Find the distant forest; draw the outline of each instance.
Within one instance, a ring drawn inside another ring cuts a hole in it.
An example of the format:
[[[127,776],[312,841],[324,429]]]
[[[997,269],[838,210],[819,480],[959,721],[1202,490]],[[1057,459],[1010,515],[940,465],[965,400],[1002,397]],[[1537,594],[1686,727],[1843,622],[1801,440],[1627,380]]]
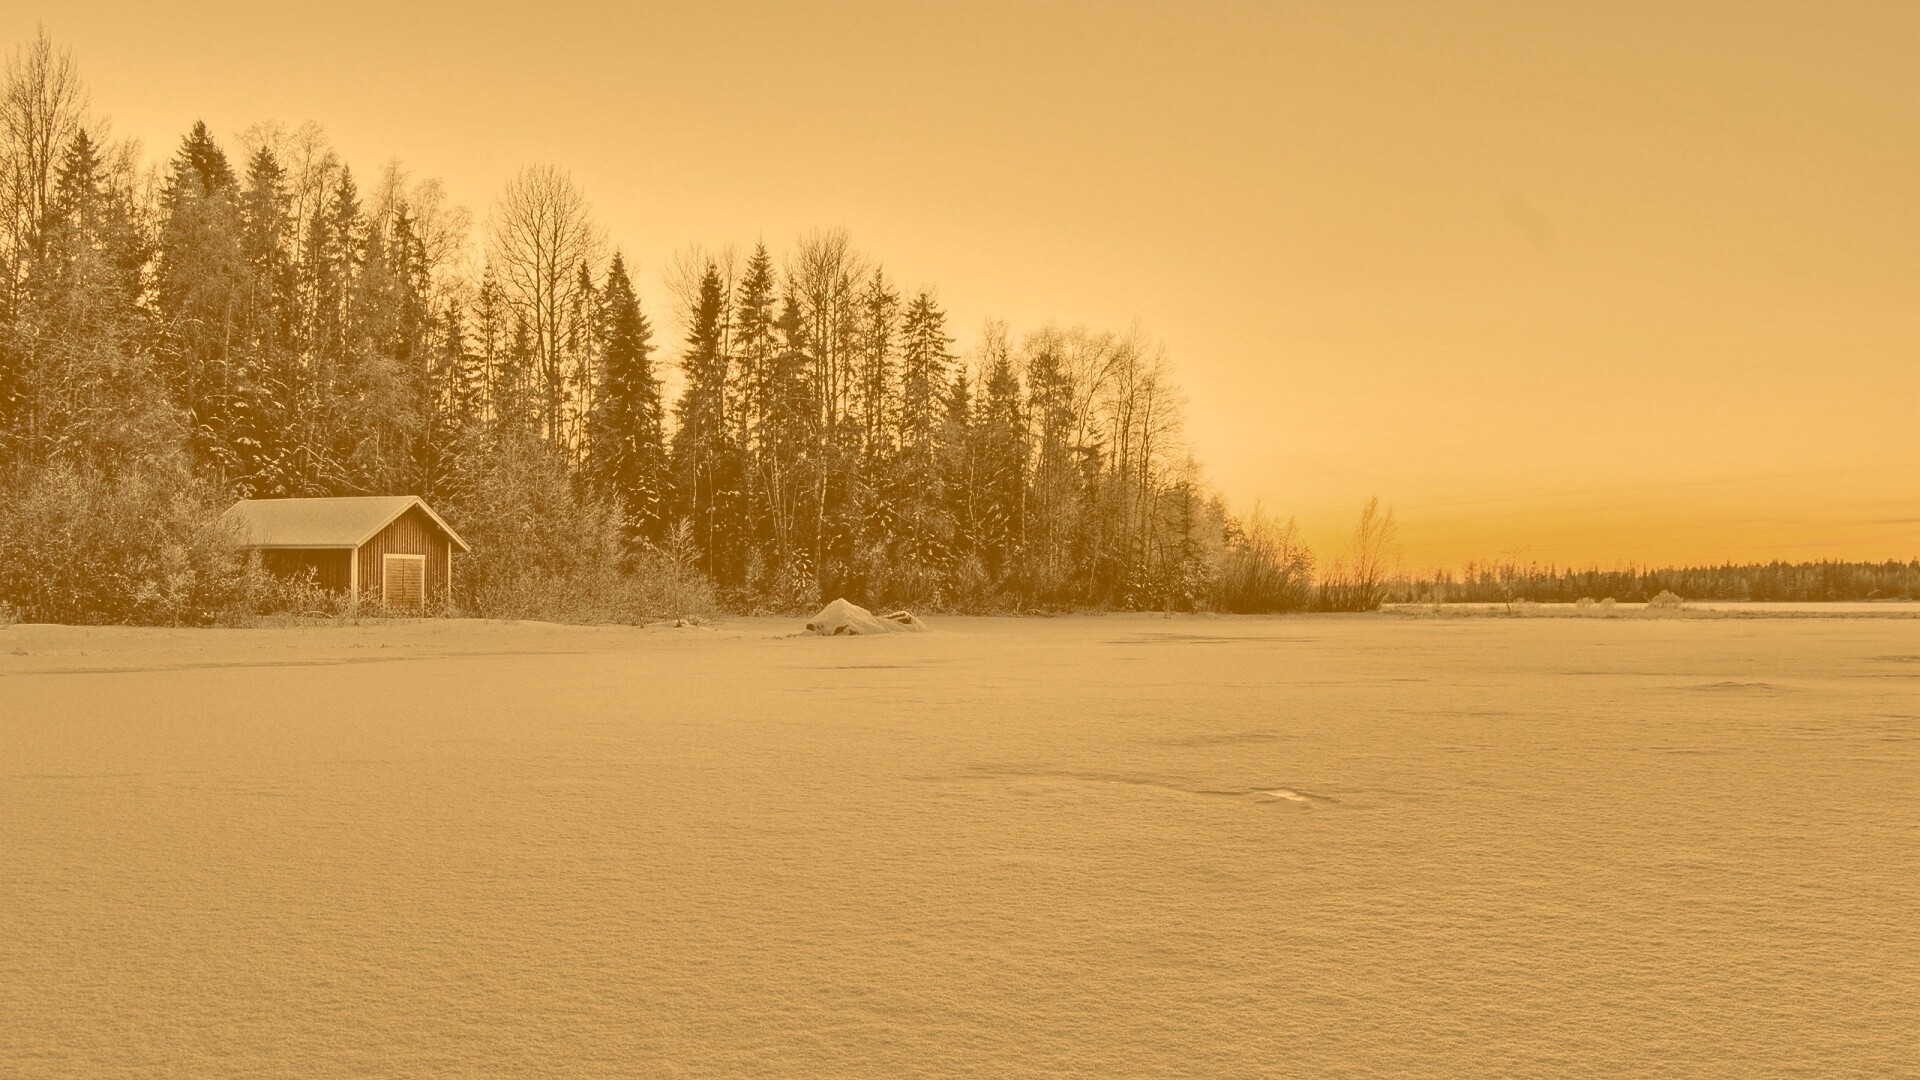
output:
[[[1578,569],[1548,565],[1468,564],[1461,572],[1441,572],[1404,578],[1393,583],[1391,598],[1424,602],[1503,602],[1522,599],[1542,603],[1571,603],[1583,599],[1643,602],[1665,591],[1689,600],[1777,602],[1920,600],[1920,560],[1873,563],[1827,561],[1795,563],[1736,564],[1681,568]]]
[[[904,289],[840,230],[812,231],[784,250],[685,247],[664,269],[674,333],[643,307],[629,262],[605,238],[584,195],[563,170],[530,166],[508,183],[481,223],[396,164],[357,175],[314,126],[257,125],[226,144],[196,123],[164,163],[152,163],[94,113],[71,57],[42,35],[12,53],[0,102],[0,616],[66,621],[197,622],[325,606],[327,600],[266,582],[239,562],[216,517],[234,498],[406,493],[427,497],[475,546],[455,575],[459,610],[488,616],[631,619],[712,609],[797,611],[842,594],[864,604],[974,611],[1137,609],[1248,611],[1371,609],[1388,593],[1394,546],[1393,514],[1368,503],[1348,552],[1317,564],[1290,521],[1234,517],[1205,483],[1182,435],[1182,399],[1163,346],[1142,331],[988,325],[963,349],[932,289]]]

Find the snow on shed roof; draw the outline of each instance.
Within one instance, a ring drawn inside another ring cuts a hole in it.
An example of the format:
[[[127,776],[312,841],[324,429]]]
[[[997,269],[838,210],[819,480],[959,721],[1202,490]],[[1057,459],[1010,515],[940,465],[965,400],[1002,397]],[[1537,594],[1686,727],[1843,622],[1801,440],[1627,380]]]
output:
[[[265,548],[358,548],[417,504],[445,532],[459,552],[469,551],[469,546],[418,496],[372,496],[366,497],[308,498],[244,500],[227,509],[223,518],[237,525],[247,546]]]

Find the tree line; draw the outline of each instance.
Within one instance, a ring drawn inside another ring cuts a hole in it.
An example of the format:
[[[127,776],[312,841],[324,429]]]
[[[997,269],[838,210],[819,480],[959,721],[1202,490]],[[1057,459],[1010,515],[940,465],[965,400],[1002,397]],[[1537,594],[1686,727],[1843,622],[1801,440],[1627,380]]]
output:
[[[1877,562],[1815,561],[1797,563],[1775,562],[1674,568],[1626,567],[1612,569],[1560,567],[1552,564],[1468,563],[1460,572],[1444,571],[1411,577],[1394,585],[1391,598],[1427,602],[1504,602],[1526,600],[1542,603],[1572,603],[1584,598],[1643,602],[1666,590],[1688,600],[1776,602],[1920,600],[1920,560]]]
[[[416,493],[438,505],[481,551],[463,575],[469,610],[536,607],[537,592],[595,589],[662,558],[705,579],[729,607],[791,609],[843,594],[871,604],[986,610],[1312,606],[1313,559],[1288,526],[1234,520],[1204,482],[1183,437],[1181,397],[1163,345],[1142,332],[1046,326],[1021,334],[994,322],[963,348],[933,288],[904,288],[840,229],[814,230],[783,251],[685,248],[666,269],[677,333],[657,330],[622,252],[609,244],[584,195],[563,170],[530,166],[509,182],[482,224],[396,164],[367,176],[342,161],[316,126],[257,125],[227,144],[196,123],[164,162],[151,165],[93,113],[70,56],[42,35],[13,54],[0,107],[0,459],[11,510],[0,512],[0,539],[14,555],[14,607],[54,611],[59,603],[18,600],[68,573],[46,534],[108,520],[107,501],[170,499],[161,536],[202,536],[205,512],[234,498]],[[129,595],[178,562],[175,580],[216,576],[198,541],[123,569]],[[129,560],[105,535],[91,547],[98,558]]]
[[[1233,515],[1206,483],[1184,437],[1182,399],[1164,346],[1146,333],[1048,325],[1022,332],[992,321],[963,345],[933,288],[905,288],[841,229],[812,230],[782,250],[684,247],[662,270],[671,300],[662,325],[643,305],[634,267],[607,238],[582,191],[562,169],[534,165],[515,175],[480,221],[396,163],[357,174],[314,125],[258,124],[225,143],[198,122],[156,163],[94,113],[71,56],[42,34],[10,56],[0,94],[0,614],[70,621],[195,621],[323,601],[269,587],[237,565],[216,517],[233,499],[403,493],[424,495],[476,546],[455,579],[461,609],[483,615],[625,619],[704,607],[793,611],[842,595],[867,604],[972,611],[1139,609],[1232,611],[1369,610],[1388,597],[1549,600],[1582,596],[1788,599],[1914,596],[1911,568],[1846,564],[1610,572],[1504,567],[1411,578],[1399,572],[1393,513],[1368,502],[1345,552],[1319,561],[1290,520]]]

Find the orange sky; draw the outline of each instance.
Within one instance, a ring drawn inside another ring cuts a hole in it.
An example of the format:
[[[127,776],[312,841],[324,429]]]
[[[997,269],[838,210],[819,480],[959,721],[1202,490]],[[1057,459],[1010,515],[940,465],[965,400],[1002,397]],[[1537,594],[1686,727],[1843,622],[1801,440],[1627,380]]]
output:
[[[645,297],[663,325],[667,295],[652,272],[685,241],[785,244],[811,225],[843,225],[905,285],[936,284],[965,345],[989,315],[1026,329],[1050,318],[1120,329],[1135,319],[1168,342],[1191,400],[1192,440],[1212,479],[1236,503],[1297,515],[1318,547],[1334,549],[1369,492],[1398,506],[1409,563],[1422,566],[1507,555],[1580,562],[1920,556],[1920,3],[1542,5],[1535,3],[1144,5],[721,5],[483,4],[35,4],[0,12],[0,42],[22,42],[39,22],[75,52],[101,112],[164,155],[196,118],[227,139],[259,119],[316,120],[364,176],[396,156],[480,214],[519,165],[548,160],[573,170],[617,245],[642,262]]]

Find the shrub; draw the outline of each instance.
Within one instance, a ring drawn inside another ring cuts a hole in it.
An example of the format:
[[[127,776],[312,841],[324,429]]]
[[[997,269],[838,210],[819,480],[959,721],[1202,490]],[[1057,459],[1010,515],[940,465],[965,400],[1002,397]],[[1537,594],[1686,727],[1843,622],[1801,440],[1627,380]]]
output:
[[[455,601],[462,609],[481,617],[601,621],[617,616],[621,524],[611,508],[578,495],[563,456],[533,438],[510,436],[463,448],[465,483],[444,505],[448,519],[472,545],[473,553],[463,556],[455,576]]]
[[[449,519],[473,547],[455,572],[455,604],[466,613],[485,618],[519,618],[571,622],[642,622],[659,617],[686,618],[712,610],[711,590],[693,567],[691,529],[676,530],[662,546],[644,545],[630,556],[618,506],[576,489],[565,457],[533,438],[510,436],[466,448],[465,484],[445,502]]]
[[[1394,512],[1390,506],[1382,515],[1377,497],[1365,504],[1346,555],[1333,560],[1321,582],[1315,606],[1321,611],[1356,612],[1377,610],[1385,599],[1390,583],[1389,564],[1396,563],[1399,557],[1398,535]]]
[[[312,569],[303,577],[290,577],[269,573],[257,565],[249,564],[246,569],[247,578],[244,602],[228,614],[223,622],[241,622],[251,625],[293,623],[315,620],[337,620],[356,612],[346,594],[319,586]]]
[[[1647,601],[1647,608],[1657,610],[1677,610],[1683,608],[1685,604],[1684,600],[1672,591],[1664,589]]]
[[[786,561],[773,557],[769,551],[750,550],[745,559],[745,581],[742,587],[730,591],[729,608],[753,615],[780,614],[785,615],[812,614],[821,605],[820,587],[810,568],[810,560],[805,552],[795,552]],[[693,545],[691,523],[682,521],[689,568],[697,564],[697,552]],[[648,544],[635,565],[644,572],[657,548]]]
[[[1615,610],[1616,606],[1615,600],[1610,597],[1597,601],[1588,595],[1576,601],[1574,605],[1574,614],[1578,616],[1598,618],[1613,618],[1616,614]]]
[[[717,609],[713,584],[698,568],[699,556],[691,522],[683,519],[669,530],[661,542],[647,544],[632,561],[629,576],[641,607],[664,618],[683,623],[711,616]]]
[[[1312,599],[1313,556],[1299,536],[1295,521],[1276,522],[1256,510],[1244,527],[1231,537],[1212,582],[1212,606],[1218,611],[1240,614],[1268,613],[1305,610]]]
[[[22,620],[87,624],[189,625],[216,622],[248,607],[255,581],[240,556],[237,537],[219,520],[224,503],[211,488],[177,469],[155,463],[117,474],[56,464],[12,474],[0,487],[0,600]]]

